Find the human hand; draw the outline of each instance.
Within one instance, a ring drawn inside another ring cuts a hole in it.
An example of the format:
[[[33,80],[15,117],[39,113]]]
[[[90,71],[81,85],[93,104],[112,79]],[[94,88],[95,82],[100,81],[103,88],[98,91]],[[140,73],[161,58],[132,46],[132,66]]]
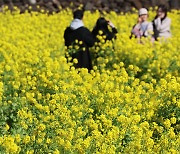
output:
[[[138,23],[142,23],[142,18],[140,16],[138,19]]]
[[[162,19],[163,18],[165,17],[165,12],[164,12],[160,10],[157,11],[157,16]]]
[[[115,27],[113,23],[110,21],[108,21],[108,25],[113,28]]]
[[[161,18],[161,19],[165,17],[165,13],[163,12],[162,12],[159,17]]]

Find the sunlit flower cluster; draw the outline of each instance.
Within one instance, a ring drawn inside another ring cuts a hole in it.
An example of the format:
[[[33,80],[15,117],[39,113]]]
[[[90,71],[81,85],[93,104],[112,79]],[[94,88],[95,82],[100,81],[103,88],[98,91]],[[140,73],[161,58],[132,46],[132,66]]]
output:
[[[53,15],[49,15],[42,11],[39,13],[35,12],[20,14],[19,10],[12,12],[5,10],[0,13],[0,112],[0,153],[22,153],[33,154],[50,153],[54,154],[67,153],[95,153],[99,154],[132,153],[170,153],[175,154],[180,152],[180,53],[180,49],[179,45],[180,37],[179,27],[180,23],[179,17],[180,11],[173,10],[167,14],[172,20],[172,37],[168,40],[160,41],[152,43],[149,38],[143,39],[141,45],[135,38],[129,39],[131,29],[137,18],[137,12],[116,14],[115,12],[105,13],[101,14],[111,20],[118,29],[117,39],[105,42],[99,35],[100,43],[90,49],[93,59],[93,69],[89,72],[86,68],[79,69],[75,69],[72,62],[77,63],[77,59],[68,64],[65,55],[67,49],[64,45],[64,41],[63,36],[65,28],[69,25],[72,19],[72,11],[67,9]],[[86,25],[91,31],[101,13],[97,11],[93,13],[86,11],[83,20]],[[149,20],[152,20],[156,12],[150,9]],[[75,42],[80,44],[83,42]]]

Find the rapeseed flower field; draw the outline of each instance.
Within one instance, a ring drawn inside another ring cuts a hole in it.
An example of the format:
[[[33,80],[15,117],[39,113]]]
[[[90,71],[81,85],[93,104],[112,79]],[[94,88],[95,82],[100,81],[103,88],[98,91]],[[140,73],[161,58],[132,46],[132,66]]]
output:
[[[172,20],[171,28],[173,37],[168,40],[162,40],[153,43],[148,40],[151,38],[143,39],[143,44],[138,44],[136,39],[129,39],[131,29],[137,19],[137,12],[116,14],[115,12],[103,13],[106,18],[111,20],[118,29],[117,39],[112,42],[104,43],[103,38],[102,39],[100,48],[91,47],[91,53],[95,58],[98,54],[98,59],[93,59],[94,69],[89,74],[87,69],[75,69],[72,63],[67,63],[65,56],[66,49],[64,45],[63,35],[65,28],[69,25],[72,18],[72,11],[68,9],[55,14],[49,15],[43,11],[20,14],[19,10],[12,12],[6,9],[0,13],[0,130],[0,153],[14,154],[18,153],[29,154],[40,154],[44,153],[53,154],[95,153],[99,154],[134,153],[161,153],[178,154],[180,150],[180,48],[179,44],[180,40],[180,33],[179,29],[180,21],[180,11],[173,10],[167,14]],[[101,13],[99,11],[93,12],[86,11],[84,17],[84,23],[91,31]],[[153,19],[156,11],[150,10],[149,16],[149,20]]]

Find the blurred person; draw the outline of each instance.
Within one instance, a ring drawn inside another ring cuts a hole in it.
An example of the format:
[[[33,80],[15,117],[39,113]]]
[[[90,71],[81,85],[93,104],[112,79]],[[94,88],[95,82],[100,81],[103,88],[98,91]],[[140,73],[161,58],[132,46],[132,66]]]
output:
[[[157,11],[157,13],[153,21],[154,37],[156,41],[158,37],[159,38],[167,38],[171,37],[171,33],[170,29],[171,23],[171,19],[167,17],[167,7],[164,5],[159,5]]]
[[[133,38],[131,37],[135,36],[135,38],[139,38],[140,39],[142,37],[148,37],[148,36],[152,37],[153,29],[152,23],[147,21],[148,19],[148,12],[146,8],[141,8],[140,10],[139,8],[138,15],[139,15],[138,19],[137,24],[134,25],[132,29],[130,38]]]
[[[98,61],[101,56],[102,59],[102,57],[106,59],[107,57],[107,59],[111,57],[112,57],[114,48],[113,41],[115,39],[116,39],[117,30],[113,23],[111,21],[107,20],[103,17],[99,17],[97,20],[95,25],[92,31],[93,36],[95,40],[95,46],[94,44],[95,49],[93,50],[96,52],[92,52],[94,66],[95,65],[99,66],[97,65],[99,64]],[[107,51],[111,51],[112,52],[107,52]],[[104,49],[105,48],[107,49]]]
[[[111,39],[116,38],[117,30],[114,25],[111,21],[107,20],[103,17],[101,17],[97,19],[96,24],[93,30],[92,29],[92,33],[97,43],[99,41],[97,37],[97,35],[100,35],[105,36],[105,40],[113,40]],[[113,29],[110,31],[108,27],[109,26]],[[100,34],[100,30],[102,33],[103,34]]]
[[[94,44],[94,39],[92,33],[84,26],[83,19],[84,12],[81,10],[75,10],[73,14],[73,19],[69,27],[67,27],[64,33],[65,46],[67,46],[69,50],[69,53],[73,60],[75,57],[78,61],[76,65],[74,66],[77,68],[86,68],[89,70],[93,69],[92,68],[92,64],[91,57],[89,50],[89,47],[92,47]],[[74,50],[76,52],[71,53],[70,51],[72,50],[71,47],[78,43],[76,42],[81,42],[77,45],[79,45],[79,48]]]

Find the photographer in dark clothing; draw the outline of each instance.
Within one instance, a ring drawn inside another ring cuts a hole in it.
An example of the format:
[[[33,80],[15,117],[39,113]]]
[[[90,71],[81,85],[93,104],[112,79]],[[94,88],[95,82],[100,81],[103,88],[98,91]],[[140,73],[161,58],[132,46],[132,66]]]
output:
[[[68,48],[68,52],[72,59],[76,58],[78,61],[78,63],[74,66],[77,68],[86,68],[89,70],[93,69],[92,68],[92,63],[90,54],[89,49],[90,46],[91,48],[94,44],[94,39],[92,34],[86,27],[85,28],[82,20],[83,18],[83,11],[81,10],[77,10],[73,13],[74,17],[74,18],[69,27],[67,27],[64,33],[65,46],[69,47]]]
[[[93,35],[97,42],[100,40],[97,39],[97,35],[100,35],[99,33],[101,30],[102,32],[101,36],[102,35],[103,36],[105,36],[105,40],[113,40],[111,39],[116,38],[116,36],[117,30],[112,22],[107,20],[103,17],[102,17],[98,18],[98,19],[94,28],[92,32]],[[108,28],[108,24],[112,29],[112,30],[111,32]]]
[[[93,36],[95,40],[94,51],[92,55],[94,60],[94,62],[93,60],[94,65],[99,66],[101,65],[101,62],[99,62],[101,58],[106,59],[113,59],[114,55],[114,49],[115,51],[114,45],[114,41],[116,38],[117,30],[112,22],[108,20],[103,17],[99,17],[97,20],[95,25],[92,31]],[[111,60],[107,60],[109,61],[106,64],[106,66],[111,65]]]

